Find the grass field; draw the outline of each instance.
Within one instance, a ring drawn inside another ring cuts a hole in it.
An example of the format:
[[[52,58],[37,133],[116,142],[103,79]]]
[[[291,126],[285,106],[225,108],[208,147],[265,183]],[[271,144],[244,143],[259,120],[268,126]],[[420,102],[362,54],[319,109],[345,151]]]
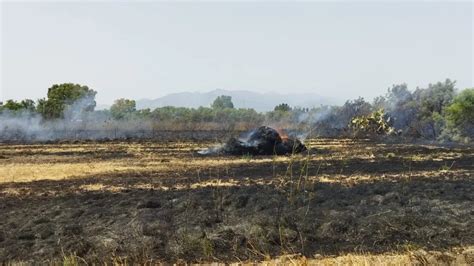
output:
[[[214,144],[206,141],[170,141],[94,142],[15,145],[0,144],[0,262],[22,262],[55,261],[76,263],[91,262],[172,262],[181,261],[204,262],[241,262],[266,261],[270,264],[285,263],[334,265],[347,264],[401,265],[409,263],[431,264],[435,262],[450,264],[474,264],[474,149],[471,145],[446,147],[416,144],[391,144],[362,140],[340,139],[307,139],[308,153],[291,156],[198,156],[196,151]]]

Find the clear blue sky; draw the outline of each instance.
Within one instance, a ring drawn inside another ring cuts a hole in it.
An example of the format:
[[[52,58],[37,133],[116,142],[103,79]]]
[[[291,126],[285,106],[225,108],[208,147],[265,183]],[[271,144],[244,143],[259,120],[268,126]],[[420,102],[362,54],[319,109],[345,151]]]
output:
[[[287,92],[313,92],[326,96],[344,99],[362,96],[369,99],[384,93],[391,84],[405,82],[412,88],[448,78],[457,80],[460,88],[473,87],[473,4],[469,2],[408,2],[404,1],[380,3],[354,2],[257,2],[127,2],[118,3],[104,2],[67,3],[53,2],[20,3],[1,2],[1,99],[41,98],[45,96],[48,87],[54,83],[71,82],[84,84],[98,91],[98,103],[107,104],[120,97],[136,99],[158,97],[172,92],[191,91],[206,91],[217,89]]]

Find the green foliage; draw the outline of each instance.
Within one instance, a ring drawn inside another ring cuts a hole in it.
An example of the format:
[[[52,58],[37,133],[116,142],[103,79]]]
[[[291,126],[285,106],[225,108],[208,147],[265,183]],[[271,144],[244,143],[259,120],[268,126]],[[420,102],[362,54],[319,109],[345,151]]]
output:
[[[274,110],[266,113],[266,121],[270,123],[274,123],[287,124],[292,123],[292,122],[297,120],[297,113],[299,113],[300,109],[297,109],[293,110],[289,105],[285,103],[278,104],[280,105],[275,106]]]
[[[458,125],[465,123],[474,123],[474,88],[469,89],[465,89],[458,95],[456,97],[451,105],[447,107],[446,114],[449,122]]]
[[[455,82],[448,79],[443,82],[439,82],[435,84],[429,84],[428,88],[424,89],[417,88],[413,94],[413,99],[416,105],[416,120],[411,126],[417,131],[420,136],[430,139],[435,139],[439,137],[444,125],[443,117],[445,108],[452,103],[455,95]]]
[[[68,83],[63,84],[55,85],[48,89],[47,98],[39,100],[37,108],[38,112],[46,119],[61,118],[64,116],[64,112],[68,106],[71,106],[75,103],[80,100],[84,100],[84,105],[81,106],[81,111],[86,112],[93,111],[95,107],[95,98],[96,92],[90,89],[86,86],[82,86],[78,84]]]
[[[383,108],[368,115],[360,116],[353,117],[350,123],[350,128],[357,132],[361,132],[373,134],[392,134],[395,132],[393,127],[389,125],[390,119],[386,117]]]
[[[276,106],[275,105],[274,111],[287,112],[291,111],[292,109],[289,105],[285,103],[282,103],[280,104]]]
[[[428,89],[419,89],[415,90],[414,95],[415,100],[419,103],[422,116],[430,116],[431,114],[436,112],[440,114],[442,113],[444,108],[450,104],[454,98],[455,94],[455,82],[448,79],[444,82],[439,82],[435,84],[429,84]]]
[[[164,107],[154,109],[151,114],[153,118],[159,121],[174,121],[178,122],[185,121],[192,121],[191,118],[191,110],[192,109],[183,107],[166,106]]]
[[[463,90],[460,94],[456,96],[451,105],[448,106],[445,113],[447,124],[448,129],[454,131],[462,137],[466,137],[470,139],[474,138],[474,88]]]
[[[434,84],[429,84],[427,88],[417,88],[413,93],[409,91],[406,84],[393,85],[388,91],[385,97],[379,97],[374,100],[374,108],[384,108],[392,119],[392,126],[398,130],[402,130],[404,134],[414,137],[421,137],[429,139],[438,139],[445,128],[446,123],[444,116],[445,109],[453,100],[455,93],[455,82],[448,79],[443,82],[438,82]]]
[[[136,111],[136,104],[135,100],[131,100],[120,98],[122,99],[115,100],[114,104],[110,107],[110,111],[113,118],[118,119],[122,119],[130,115]]]
[[[214,101],[211,106],[214,109],[221,109],[230,108],[234,108],[234,106],[232,102],[232,98],[231,96],[221,95],[222,96],[218,96]]]
[[[276,110],[278,111],[273,111],[269,112],[266,114],[266,118],[268,121],[275,122],[291,122],[292,112],[290,111],[284,111]]]
[[[139,118],[147,118],[151,117],[151,110],[148,108],[144,109],[142,109],[140,110],[134,111],[134,115]]]
[[[216,108],[200,107],[196,109],[192,108],[167,106],[165,107],[157,108],[151,112],[151,117],[156,120],[161,121],[171,121],[191,123],[204,122],[212,122],[227,123],[229,124],[237,122],[258,122],[263,120],[263,116],[252,109],[246,109]]]
[[[28,99],[20,101],[9,100],[0,105],[0,112],[13,114],[32,113],[37,112],[47,119],[64,118],[74,121],[86,121],[85,118],[98,119],[112,123],[110,118],[117,120],[134,119],[157,128],[165,128],[170,127],[194,129],[207,129],[211,128],[244,130],[263,123],[282,126],[328,137],[347,136],[351,129],[357,132],[380,134],[396,132],[404,136],[419,137],[435,140],[471,140],[474,134],[474,89],[467,89],[456,95],[455,82],[448,79],[446,81],[429,84],[427,88],[418,88],[411,93],[406,84],[393,85],[384,96],[376,97],[372,103],[367,102],[362,98],[347,101],[341,106],[322,106],[310,109],[306,108],[292,107],[285,103],[278,104],[271,112],[259,113],[252,109],[235,109],[230,96],[222,95],[217,97],[210,107],[189,108],[168,106],[154,109],[136,110],[136,104],[134,100],[122,99],[116,100],[109,110],[94,111],[96,92],[86,86],[70,83],[55,85],[48,89],[47,97],[39,100],[36,106],[34,101]],[[94,116],[82,116],[85,112],[89,112]]]
[[[35,102],[34,101],[29,99],[26,99],[19,102],[12,100],[7,100],[5,104],[0,104],[0,112],[3,110],[7,110],[12,112],[25,111],[31,112],[35,112],[36,110]]]

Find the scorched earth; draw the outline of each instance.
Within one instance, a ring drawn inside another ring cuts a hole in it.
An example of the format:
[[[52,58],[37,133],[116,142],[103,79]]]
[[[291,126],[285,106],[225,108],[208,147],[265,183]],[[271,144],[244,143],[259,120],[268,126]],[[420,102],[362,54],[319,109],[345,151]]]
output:
[[[474,149],[469,146],[448,147],[416,144],[389,144],[363,140],[339,139],[312,139],[304,142],[308,150],[298,155],[278,156],[199,156],[196,152],[214,144],[208,141],[74,142],[39,144],[0,144],[0,262],[45,262],[79,258],[88,262],[119,261],[139,262],[212,261],[230,262],[263,260],[287,254],[296,254],[321,261],[330,257],[350,254],[399,255],[410,261],[441,261],[451,263],[472,263],[474,239]]]

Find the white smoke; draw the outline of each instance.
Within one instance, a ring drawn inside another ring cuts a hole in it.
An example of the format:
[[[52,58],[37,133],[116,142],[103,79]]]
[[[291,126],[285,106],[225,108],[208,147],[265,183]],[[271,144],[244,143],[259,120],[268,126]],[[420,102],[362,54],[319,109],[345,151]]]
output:
[[[145,121],[138,119],[119,121],[113,119],[108,112],[100,111],[90,112],[95,104],[94,99],[90,97],[86,97],[78,100],[66,107],[63,113],[63,118],[49,120],[43,119],[40,114],[28,111],[15,111],[3,110],[0,114],[0,141],[46,141],[50,140],[105,139],[114,139],[139,137],[144,137],[152,131],[153,126],[151,121]]]
[[[44,124],[42,124],[42,117],[38,114],[27,111],[13,112],[5,110],[0,114],[0,139],[5,140],[28,140],[32,139],[41,140],[46,140],[50,137],[44,129]]]

